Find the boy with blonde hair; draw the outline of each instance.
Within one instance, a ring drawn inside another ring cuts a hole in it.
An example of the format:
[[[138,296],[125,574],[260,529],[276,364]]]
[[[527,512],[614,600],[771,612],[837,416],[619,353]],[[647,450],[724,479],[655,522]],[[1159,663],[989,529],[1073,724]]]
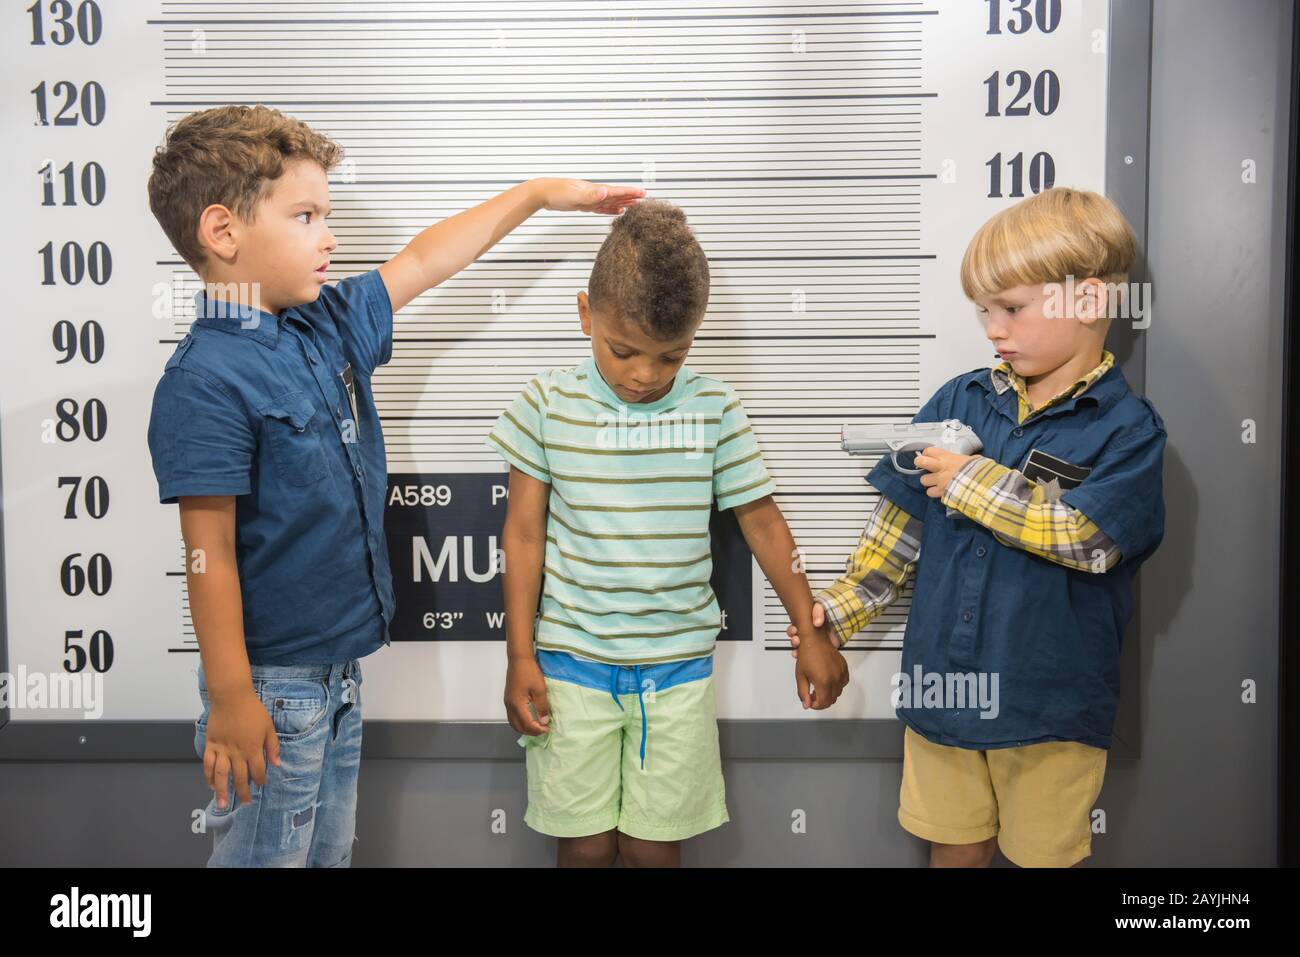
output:
[[[997,848],[1020,866],[1071,866],[1090,855],[1090,812],[1100,790],[1118,702],[1121,640],[1133,610],[1132,577],[1163,537],[1162,462],[1167,433],[1151,402],[1132,392],[1103,342],[1124,301],[1137,244],[1115,204],[1093,192],[1055,187],[996,214],[976,232],[963,258],[960,280],[1002,362],[963,374],[944,384],[915,415],[914,423],[956,418],[973,429],[984,445],[976,456],[931,447],[914,457],[920,476],[899,472],[886,456],[866,478],[881,495],[844,574],[819,595],[813,617],[845,642],[897,597],[914,568],[917,573],[894,698],[905,734],[899,821],[906,830],[930,841],[933,866],[987,866]],[[798,628],[789,628],[798,655]]]

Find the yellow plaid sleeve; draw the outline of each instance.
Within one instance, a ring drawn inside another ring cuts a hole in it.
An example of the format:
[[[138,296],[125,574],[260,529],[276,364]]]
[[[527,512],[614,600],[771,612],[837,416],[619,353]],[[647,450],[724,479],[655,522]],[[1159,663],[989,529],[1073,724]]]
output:
[[[985,456],[976,456],[957,470],[941,498],[941,502],[991,530],[1000,542],[1032,553],[1066,567],[1103,574],[1121,560],[1120,550],[1097,525],[1076,509],[1060,501],[1049,501],[1045,489],[1017,470],[1013,470]]]
[[[864,529],[857,548],[847,561],[845,574],[817,595],[817,600],[824,608],[828,627],[841,646],[862,629],[897,597],[918,559],[923,520],[915,517],[882,495]]]

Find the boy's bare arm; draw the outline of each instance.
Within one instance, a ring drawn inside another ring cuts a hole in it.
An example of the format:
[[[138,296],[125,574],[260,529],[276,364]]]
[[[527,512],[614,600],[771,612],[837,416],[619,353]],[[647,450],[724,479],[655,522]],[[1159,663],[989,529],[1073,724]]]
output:
[[[524,734],[541,734],[548,730],[549,714],[543,677],[532,646],[545,554],[549,485],[511,466],[510,472],[507,516],[503,532],[504,565],[501,573],[504,596],[508,668],[504,703],[511,726]],[[538,714],[535,718],[528,707],[530,701]]]
[[[234,537],[234,496],[186,496],[179,499],[181,529],[186,547],[186,574],[192,614],[210,698],[224,698],[253,687],[243,633],[242,599],[235,560]]]
[[[824,709],[833,704],[849,680],[848,667],[836,644],[823,628],[814,627],[812,616],[813,599],[807,577],[796,562],[796,547],[786,522],[773,497],[769,495],[734,509],[747,543],[800,634],[812,637],[811,641],[802,643],[796,666],[797,690],[805,708]]]
[[[228,775],[233,774],[236,794],[244,805],[252,802],[248,784],[249,775],[260,785],[265,785],[264,751],[274,765],[279,763],[279,746],[272,720],[254,691],[243,631],[242,599],[235,555],[235,500],[233,496],[183,496],[178,499],[182,532],[186,549],[186,571],[191,612],[199,645],[210,703],[204,760],[205,777],[217,796],[218,807],[224,808],[228,799]]]
[[[582,180],[542,178],[519,184],[480,204],[424,229],[394,257],[378,267],[395,313],[420,294],[451,277],[476,260],[516,227],[541,209],[582,211],[617,214],[646,194],[643,188],[593,184]]]

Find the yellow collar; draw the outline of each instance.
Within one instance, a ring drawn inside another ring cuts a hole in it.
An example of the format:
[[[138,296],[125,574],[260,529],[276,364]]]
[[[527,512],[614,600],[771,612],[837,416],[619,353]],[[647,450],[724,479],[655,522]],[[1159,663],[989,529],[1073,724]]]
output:
[[[1097,366],[1074,383],[1032,411],[1036,412],[1054,405],[1071,397],[1082,393],[1110,370],[1114,364],[1114,355],[1107,350],[1103,350],[1102,360]],[[1010,363],[1005,361],[991,369],[991,376],[996,392],[1001,394],[1008,388],[1013,388],[1019,397],[1022,407],[1027,411],[1031,410],[1025,380],[1013,370]]]

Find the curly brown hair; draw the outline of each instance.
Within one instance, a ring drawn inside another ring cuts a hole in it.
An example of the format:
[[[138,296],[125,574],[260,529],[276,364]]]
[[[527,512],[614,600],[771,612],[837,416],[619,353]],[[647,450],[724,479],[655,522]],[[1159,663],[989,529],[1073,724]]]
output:
[[[207,258],[195,234],[202,210],[213,204],[224,205],[245,221],[254,222],[258,204],[272,191],[274,181],[284,174],[286,160],[311,159],[328,172],[342,159],[343,151],[339,146],[304,123],[269,107],[233,105],[204,110],[184,116],[169,128],[164,144],[156,149],[147,188],[151,210],[176,251],[196,272]]]
[[[707,257],[687,224],[686,214],[672,203],[658,199],[646,199],[617,216],[598,253],[587,285],[591,308],[613,314],[636,325],[653,338],[663,341],[679,338],[701,319],[708,304],[710,278]]]

